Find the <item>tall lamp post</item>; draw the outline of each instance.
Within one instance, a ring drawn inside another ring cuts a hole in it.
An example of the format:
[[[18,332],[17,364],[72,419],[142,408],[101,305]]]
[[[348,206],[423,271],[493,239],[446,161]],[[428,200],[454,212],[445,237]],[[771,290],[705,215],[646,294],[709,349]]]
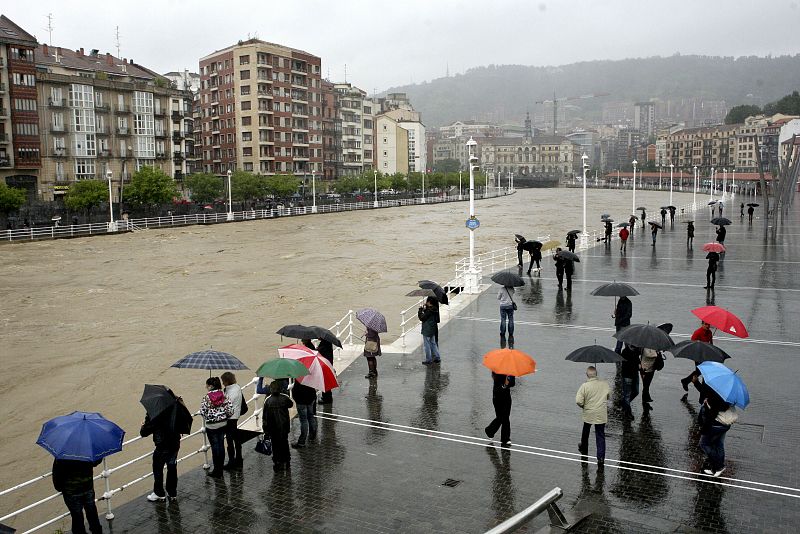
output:
[[[736,168],[732,169],[732,176],[731,195],[730,194],[732,200],[735,196],[736,189],[735,188],[735,169]]]
[[[662,169],[663,169],[662,165],[659,165],[659,192],[662,188]]]
[[[462,200],[462,172],[463,171],[459,170],[459,195],[458,197],[459,201]]]
[[[477,294],[479,290],[480,270],[476,267],[474,259],[474,233],[480,224],[475,216],[475,208],[474,191],[475,187],[474,172],[478,167],[477,165],[478,159],[474,152],[477,143],[471,136],[466,144],[469,156],[469,217],[466,224],[469,231],[469,264],[467,272],[464,279],[464,289],[467,294]]]
[[[699,167],[695,166],[693,167],[694,173],[694,181],[693,198],[693,202],[692,207],[693,211],[697,209],[697,205],[696,200],[698,185],[698,168]]]
[[[378,200],[377,179],[377,170],[375,169],[373,170],[374,178],[374,199],[373,208],[377,208],[379,204]],[[424,184],[423,186],[423,197],[424,195]],[[423,175],[423,185],[424,183],[424,173]]]
[[[723,168],[723,179],[722,194],[721,199],[725,199],[726,194],[727,190],[727,168]]]
[[[315,182],[315,172],[316,171],[312,170],[312,213],[317,213],[316,197]]]
[[[673,174],[674,164],[670,163],[669,168],[670,166],[670,188],[669,205],[672,206],[673,204]]]
[[[425,196],[425,173],[423,170],[422,175],[422,194],[421,203],[426,203]]]
[[[109,202],[109,210],[110,220],[108,226],[108,232],[117,232],[117,225],[114,220],[113,209],[112,186],[112,172],[109,168],[106,172],[106,176],[108,180]]]
[[[714,175],[715,171],[714,167],[711,167],[711,172],[710,179],[711,177],[710,186],[710,193],[709,202],[713,201],[714,197],[715,177]]]
[[[632,163],[633,167],[633,178],[632,201],[632,209],[631,213],[635,214],[636,212],[636,171],[637,161],[633,159]],[[644,224],[644,221],[641,222]]]
[[[228,204],[227,221],[234,221],[234,216],[232,210],[232,202],[231,181],[232,171],[229,169],[227,172],[227,177],[228,199]]]
[[[586,211],[587,199],[586,195],[587,191],[586,179],[587,180],[586,174],[588,167],[587,161],[588,157],[585,152],[581,157],[582,163],[582,172],[583,204],[583,224],[581,238],[581,248],[584,249],[588,245],[587,222]]]

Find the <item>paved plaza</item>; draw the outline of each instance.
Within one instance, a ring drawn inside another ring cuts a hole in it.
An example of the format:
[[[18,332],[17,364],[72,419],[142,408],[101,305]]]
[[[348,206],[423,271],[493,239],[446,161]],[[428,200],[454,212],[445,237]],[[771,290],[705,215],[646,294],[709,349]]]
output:
[[[796,452],[800,434],[796,362],[800,343],[800,253],[800,219],[795,210],[776,243],[765,241],[761,219],[750,226],[734,212],[714,293],[706,292],[703,243],[714,240],[707,213],[697,214],[695,245],[687,251],[684,223],[660,232],[654,248],[649,233],[637,228],[624,256],[616,243],[594,247],[581,254],[572,293],[558,292],[551,259],[545,257],[541,277],[528,277],[517,295],[515,346],[535,357],[538,372],[519,379],[513,393],[511,448],[488,445],[483,429],[493,417],[490,373],[481,363],[482,354],[500,345],[497,289],[492,286],[441,328],[442,364],[431,367],[421,366],[421,350],[408,354],[385,354],[379,358],[379,378],[365,381],[366,363],[359,358],[341,374],[342,387],[334,392],[334,405],[319,407],[320,427],[317,442],[292,454],[292,474],[273,474],[271,460],[252,451],[252,441],[246,445],[244,469],[214,481],[199,469],[180,475],[178,504],[150,503],[142,497],[117,509],[112,532],[200,533],[205,532],[483,532],[531,504],[555,486],[565,491],[558,506],[571,516],[591,514],[574,528],[576,532],[795,532],[800,521],[800,474]],[[726,437],[727,469],[720,479],[699,474],[702,460],[695,421],[699,405],[694,390],[685,397],[678,379],[691,372],[693,362],[668,356],[665,369],[657,373],[651,388],[654,410],[643,413],[640,397],[634,401],[634,421],[625,421],[616,405],[620,393],[615,364],[599,364],[599,374],[611,384],[606,467],[599,473],[593,457],[584,462],[577,450],[582,416],[573,399],[584,378],[585,365],[563,360],[572,349],[597,342],[613,349],[613,299],[589,295],[598,284],[614,280],[632,283],[642,294],[633,298],[633,323],[674,323],[673,340],[686,340],[700,323],[689,310],[716,303],[740,316],[752,336],[744,341],[718,332],[714,341],[732,356],[728,363],[748,384],[752,402]],[[522,530],[532,532],[548,527],[547,514],[540,515]]]

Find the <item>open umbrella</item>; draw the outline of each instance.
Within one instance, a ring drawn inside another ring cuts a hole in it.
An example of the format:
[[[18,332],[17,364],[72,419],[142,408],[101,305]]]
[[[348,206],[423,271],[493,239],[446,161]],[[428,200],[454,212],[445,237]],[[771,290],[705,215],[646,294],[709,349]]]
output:
[[[559,257],[563,258],[563,259],[576,262],[580,262],[580,258],[575,254],[569,251],[565,251],[563,250],[558,253]]]
[[[627,222],[620,222],[622,223],[618,223],[617,226],[619,228],[626,228],[631,225]]]
[[[709,343],[699,341],[685,340],[668,349],[676,358],[684,358],[692,360],[697,363],[708,361],[722,362],[730,357],[727,353],[718,347]]]
[[[716,203],[719,201],[715,200],[711,200],[713,201],[709,201],[708,203],[709,207],[711,205],[717,204]]]
[[[640,206],[635,209],[638,210],[645,211],[647,208],[643,206]]]
[[[537,249],[541,249],[543,245],[542,243],[536,240],[530,240],[522,244],[522,249],[529,252],[532,252]]]
[[[581,230],[569,230],[571,231],[567,232],[567,235],[577,235],[581,233]]]
[[[730,220],[730,219],[723,217],[719,217],[712,219],[710,222],[715,225],[721,226],[728,225],[732,224]]]
[[[609,217],[610,218],[603,219],[602,222],[605,223],[613,223],[614,221],[614,219]]]
[[[323,357],[318,354],[308,354],[288,357],[294,359],[306,367],[309,373],[308,375],[297,378],[297,382],[323,392],[329,391],[339,386],[335,371],[332,365]]]
[[[522,242],[525,242],[526,240],[527,239],[523,236],[519,234],[515,234],[515,238],[516,238]]]
[[[313,327],[297,324],[293,325],[286,325],[280,328],[276,333],[284,337],[299,339],[315,339],[316,337],[313,331]]]
[[[634,288],[628,284],[614,281],[614,282],[603,284],[592,290],[590,294],[596,296],[612,296],[616,297],[625,296],[634,296],[639,295],[639,292]]]
[[[310,328],[313,334],[311,338],[312,339],[324,340],[329,342],[333,345],[342,348],[342,343],[334,333],[328,329],[318,326],[312,326],[308,328]]]
[[[686,220],[681,222],[683,223],[681,224],[685,224],[694,223],[694,220]]]
[[[70,414],[54,418],[44,423],[36,443],[52,454],[56,459],[95,462],[114,453],[121,451],[125,431],[114,423],[104,418],[100,413],[75,411]]]
[[[356,311],[356,318],[365,326],[379,333],[388,332],[388,329],[385,316],[373,308],[364,308]]]
[[[601,221],[606,219],[610,217],[610,214],[606,213],[602,213],[604,214],[601,214]]]
[[[536,369],[536,364],[535,360],[524,352],[514,349],[495,349],[485,354],[483,358],[483,365],[498,374],[508,375],[516,377],[534,373]]]
[[[296,359],[303,356],[310,356],[319,354],[317,351],[301,344],[291,344],[286,346],[277,348],[277,351],[280,358],[285,358]]]
[[[745,326],[741,320],[734,314],[723,308],[716,306],[705,306],[690,311],[701,320],[725,332],[741,338],[747,338],[749,335]]]
[[[648,221],[648,224],[660,228],[658,229],[663,229],[663,227],[659,222],[653,221]]]
[[[550,250],[558,247],[562,244],[559,241],[555,240],[548,240],[543,244],[542,249],[544,251]]]
[[[524,281],[521,277],[514,273],[507,270],[498,272],[491,276],[491,280],[496,283],[505,287],[520,287],[525,285]]]
[[[632,218],[636,220],[640,219],[639,218],[637,215],[633,214],[631,214],[630,218]]]
[[[155,419],[165,411],[173,406],[178,399],[170,389],[163,385],[145,384],[143,392],[141,397],[140,402],[144,407],[151,420]]]
[[[760,205],[757,203],[748,203],[747,206],[752,207],[757,207]]]
[[[616,332],[612,337],[630,345],[642,348],[648,348],[656,350],[667,350],[672,347],[674,343],[666,332],[659,328],[654,326],[641,324],[634,324],[623,328]]]
[[[407,296],[414,297],[429,297],[427,296],[437,297],[434,291],[430,289],[419,288],[411,291],[405,295]]]
[[[432,281],[428,280],[421,280],[418,282],[418,286],[423,289],[429,289],[433,290],[438,301],[442,304],[448,305],[448,296],[446,291],[438,284]]]
[[[240,370],[247,369],[246,365],[233,355],[224,352],[212,350],[205,350],[192,353],[175,362],[171,367],[182,368],[204,369],[209,370],[215,369],[234,370]]]
[[[295,359],[283,358],[276,358],[263,363],[256,371],[257,376],[276,379],[291,378],[295,379],[309,374],[308,369],[301,363]]]
[[[616,363],[626,361],[623,357],[612,350],[602,346],[594,344],[595,345],[585,346],[572,351],[565,359],[569,361],[591,363]]]
[[[716,242],[710,242],[712,243],[707,243],[703,245],[702,250],[708,252],[724,253],[726,250],[723,244]]]
[[[671,211],[676,211],[677,209],[677,207],[672,205],[668,206],[667,205],[667,209]]]
[[[700,371],[706,384],[714,390],[724,401],[742,408],[746,408],[750,401],[749,394],[746,386],[737,373],[731,370],[721,363],[711,361],[707,361],[697,365]]]

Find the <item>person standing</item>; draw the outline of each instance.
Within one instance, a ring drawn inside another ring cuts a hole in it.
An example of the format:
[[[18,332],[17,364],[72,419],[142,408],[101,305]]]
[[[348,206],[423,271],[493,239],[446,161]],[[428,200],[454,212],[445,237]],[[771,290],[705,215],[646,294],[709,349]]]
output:
[[[645,221],[647,217],[646,216],[646,212],[643,208],[642,211],[641,209],[642,213],[641,219],[643,228],[644,228],[644,221]]]
[[[334,351],[333,344],[329,341],[322,339],[320,339],[317,345],[317,350],[323,358],[325,358],[333,367],[334,359]],[[332,404],[332,391],[330,391],[322,392],[319,404]]]
[[[618,333],[621,329],[630,325],[632,314],[632,303],[627,296],[622,296],[618,301],[612,316],[615,320],[615,329]],[[619,354],[621,354],[624,342],[617,340],[615,351]]]
[[[506,331],[506,323],[508,323],[508,330],[509,336],[513,338],[514,332],[514,318],[515,304],[513,297],[515,290],[513,287],[505,286],[498,291],[497,299],[500,303],[500,335],[505,337]]]
[[[740,207],[740,219],[743,219],[744,217],[744,210],[745,206],[744,202],[741,202]]]
[[[749,206],[747,211],[748,215],[748,220],[751,225],[753,221],[754,208],[753,206]]]
[[[707,254],[706,258],[708,261],[708,265],[706,274],[707,282],[706,286],[703,288],[710,289],[714,289],[716,278],[717,265],[718,265],[720,258],[719,253],[711,251]]]
[[[610,393],[608,383],[604,380],[597,378],[597,369],[593,366],[589,366],[586,371],[587,381],[582,384],[576,394],[576,403],[582,410],[583,427],[578,450],[583,455],[588,455],[588,440],[592,425],[594,425],[596,442],[598,467],[602,468],[604,464],[605,452],[605,426],[607,422],[607,403]]]
[[[669,207],[669,212],[671,223],[671,225],[675,226],[674,225],[674,220],[676,212],[676,208],[672,206]]]
[[[369,379],[378,377],[377,366],[377,356],[381,355],[380,337],[378,332],[367,327],[365,337],[365,344],[363,354],[368,362],[368,374],[364,377]]]
[[[720,243],[720,244],[724,244],[724,243],[726,236],[726,229],[724,225],[720,225],[718,229],[716,231],[716,241]]]
[[[641,349],[627,344],[621,354],[625,361],[621,364],[622,386],[623,393],[622,400],[622,406],[624,414],[631,419],[633,416],[631,405],[632,401],[638,396],[639,390],[639,370]]]
[[[695,231],[695,227],[694,226],[693,221],[689,221],[687,225],[687,248],[692,248],[693,244],[693,240]]]
[[[576,244],[577,234],[573,233],[569,233],[571,234],[567,234],[566,239],[567,243],[567,247],[569,251],[574,253]]]
[[[154,422],[151,418],[147,414],[140,429],[140,437],[146,437],[151,435],[155,447],[152,457],[153,481],[153,492],[146,497],[149,502],[165,501],[168,497],[171,503],[177,500],[177,459],[181,440],[181,436],[165,417],[158,417]],[[166,465],[166,493],[164,483],[164,469]],[[182,400],[178,397],[178,401],[182,404]]]
[[[656,370],[655,366],[658,358],[662,358],[661,354],[656,350],[649,348],[643,348],[640,363],[640,375],[642,387],[642,404],[644,409],[648,410],[652,409],[650,405],[653,401],[650,392],[650,385],[654,377]]]
[[[606,221],[605,224],[604,242],[607,244],[611,244],[611,237],[613,230],[612,224],[610,221]]]
[[[225,397],[219,377],[211,377],[206,380],[207,393],[201,400],[200,413],[204,420],[206,432],[212,452],[213,468],[207,472],[208,476],[216,478],[222,477],[225,457],[225,428],[228,420],[233,414],[233,409],[230,403]]]
[[[436,314],[434,306],[435,298],[430,296],[426,300],[423,306],[418,309],[418,319],[422,322],[421,329],[425,356],[425,360],[421,364],[428,365],[441,362],[440,355],[435,337],[437,331],[436,318]]]
[[[706,456],[706,464],[703,469],[703,473],[717,477],[721,476],[725,469],[725,452],[724,445],[726,433],[730,428],[732,423],[736,421],[737,417],[735,410],[726,402],[707,384],[703,384],[701,393],[704,398],[699,417],[701,435],[699,445]]]
[[[662,207],[660,213],[662,221],[662,226],[665,226],[665,223],[667,211],[666,209]]]
[[[530,276],[533,266],[534,262],[536,263],[536,269],[539,274],[541,270],[540,262],[542,258],[541,249],[541,244],[533,246],[530,250],[530,260],[529,267],[527,272]]]
[[[519,235],[515,235],[515,241],[517,250],[518,260],[518,265],[520,268],[523,267],[523,249],[522,245],[526,242],[525,238]]]
[[[659,228],[657,224],[651,223],[650,222],[652,239],[652,244],[651,246],[655,247],[657,238],[658,230]]]
[[[301,430],[300,435],[297,441],[290,446],[293,448],[303,448],[306,444],[307,439],[314,440],[317,434],[316,405],[317,394],[316,390],[297,381],[295,381],[291,391],[291,395],[296,407]]]
[[[619,232],[619,236],[621,244],[620,249],[621,252],[626,252],[627,244],[627,240],[630,234],[627,228],[623,227]]]
[[[701,321],[701,325],[693,333],[691,337],[691,341],[699,341],[711,344],[713,345],[713,333],[710,324]],[[681,379],[681,383],[684,391],[688,391],[688,385],[691,381],[696,383],[697,378],[701,376],[700,370],[696,367],[688,376]]]
[[[634,231],[637,218],[636,217],[636,216],[632,214],[629,219],[630,229],[631,234]]]
[[[221,375],[221,381],[224,387],[224,393],[225,397],[229,402],[233,410],[233,414],[226,420],[225,434],[228,457],[228,461],[222,468],[226,470],[241,469],[243,465],[242,452],[242,444],[238,434],[238,420],[241,415],[243,400],[242,388],[237,383],[236,378],[234,373],[227,371]]]
[[[99,520],[95,499],[93,476],[93,468],[100,464],[100,460],[93,462],[74,460],[55,459],[52,468],[52,480],[55,490],[62,493],[62,497],[71,517],[71,529],[73,534],[87,534],[84,522],[84,512],[89,525],[89,529],[92,534],[101,534],[103,530]]]
[[[553,256],[553,258],[556,270],[556,274],[558,282],[558,289],[561,290],[563,289],[563,280],[566,260],[565,260],[559,255],[562,250],[559,246],[557,249],[556,247],[556,252]]]
[[[722,217],[723,215],[723,210],[724,206],[722,201],[718,203],[719,217]]]
[[[485,429],[485,433],[489,438],[493,438],[499,428],[501,433],[501,446],[507,447],[511,445],[510,438],[510,415],[512,404],[511,392],[510,390],[515,384],[515,376],[492,373],[493,386],[492,399],[495,413],[495,417]]]
[[[572,277],[574,273],[574,261],[569,259],[565,259],[564,268],[564,272],[566,276],[566,291],[571,293],[572,285]]]
[[[269,384],[269,395],[264,403],[264,412],[262,430],[271,439],[273,454],[273,471],[290,470],[290,449],[288,441],[290,426],[289,410],[293,405],[292,400],[286,395],[281,393],[281,386],[278,381],[274,381]]]

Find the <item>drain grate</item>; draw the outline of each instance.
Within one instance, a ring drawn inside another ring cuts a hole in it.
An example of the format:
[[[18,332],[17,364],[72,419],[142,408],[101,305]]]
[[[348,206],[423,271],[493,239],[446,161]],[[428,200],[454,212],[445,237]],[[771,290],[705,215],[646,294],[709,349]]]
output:
[[[451,487],[455,487],[459,485],[462,481],[449,478],[448,478],[441,484],[442,486]]]

